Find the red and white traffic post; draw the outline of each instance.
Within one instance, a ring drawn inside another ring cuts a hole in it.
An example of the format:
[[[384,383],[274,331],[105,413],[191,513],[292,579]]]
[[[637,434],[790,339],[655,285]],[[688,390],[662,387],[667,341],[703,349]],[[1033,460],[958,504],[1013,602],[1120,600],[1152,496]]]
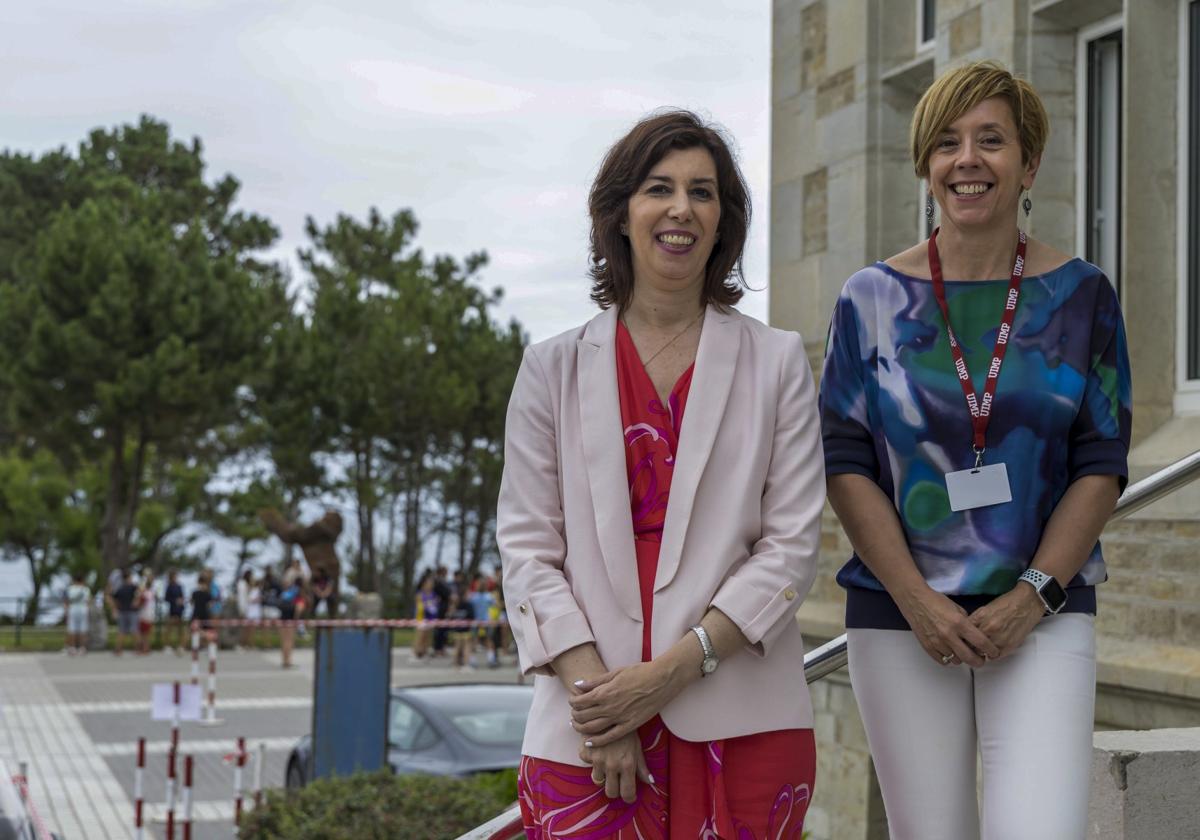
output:
[[[176,771],[176,750],[172,748],[168,750],[167,760],[166,799],[165,805],[166,811],[166,840],[174,840],[175,827]]]
[[[144,737],[139,737],[137,744],[136,762],[134,780],[134,792],[135,840],[144,840],[144,777],[146,753],[146,742]]]
[[[263,795],[262,782],[263,769],[265,764],[266,750],[266,744],[260,741],[258,745],[257,752],[255,759],[253,782],[253,799],[255,810],[261,808]]]
[[[181,686],[179,681],[173,681],[173,708],[171,728],[170,750],[174,751],[178,749],[181,714]]]
[[[243,770],[247,757],[244,737],[238,737],[237,742],[237,750],[235,762],[234,777],[234,821],[235,837],[238,828],[240,827],[243,809]]]
[[[192,822],[193,786],[193,755],[187,755],[184,760],[183,809],[182,840],[191,840]]]
[[[191,685],[199,685],[199,656],[200,634],[199,628],[197,624],[193,623],[191,630]]]
[[[218,647],[216,631],[208,631],[208,661],[207,700],[204,715],[199,724],[205,726],[211,726],[222,725],[224,721],[216,717],[216,685],[217,661]]]

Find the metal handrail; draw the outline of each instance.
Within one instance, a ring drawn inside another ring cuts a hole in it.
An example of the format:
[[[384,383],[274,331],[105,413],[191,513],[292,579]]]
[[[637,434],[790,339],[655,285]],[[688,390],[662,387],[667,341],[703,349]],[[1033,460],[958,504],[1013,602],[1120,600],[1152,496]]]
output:
[[[519,805],[514,806],[487,822],[461,835],[457,840],[512,840],[524,836],[523,823]]]
[[[1200,477],[1200,449],[1137,482],[1128,486],[1115,507],[1109,521],[1123,518],[1159,500],[1173,491],[1190,483]]]
[[[1128,486],[1115,506],[1109,522],[1120,519],[1146,507],[1200,477],[1200,449],[1141,480]],[[805,679],[808,684],[815,682],[845,666],[848,660],[846,638],[845,633],[806,654],[804,658]],[[523,831],[519,806],[515,806],[488,822],[462,835],[457,840],[511,840],[520,836]]]

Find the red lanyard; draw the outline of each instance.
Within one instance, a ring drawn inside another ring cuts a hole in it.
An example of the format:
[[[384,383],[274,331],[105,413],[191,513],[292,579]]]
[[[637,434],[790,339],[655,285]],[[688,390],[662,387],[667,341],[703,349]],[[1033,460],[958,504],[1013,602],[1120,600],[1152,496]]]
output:
[[[934,230],[929,239],[928,258],[935,297],[946,323],[949,345],[958,378],[972,418],[973,436],[973,448],[976,454],[976,468],[982,463],[982,455],[986,447],[986,434],[1001,366],[1006,352],[1018,302],[1025,260],[1027,242],[1025,232],[1019,230],[1018,244],[1004,311],[987,375],[982,399],[980,400],[971,381],[964,355],[951,325],[940,261],[936,245],[939,229]]]

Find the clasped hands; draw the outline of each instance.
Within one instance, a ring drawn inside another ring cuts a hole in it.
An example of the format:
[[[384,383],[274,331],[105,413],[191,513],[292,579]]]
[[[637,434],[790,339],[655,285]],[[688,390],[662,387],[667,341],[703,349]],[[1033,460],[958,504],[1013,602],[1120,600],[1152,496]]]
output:
[[[1017,650],[1045,613],[1043,604],[1032,587],[1019,585],[1012,590],[970,614],[945,595],[929,590],[907,601],[902,610],[919,642],[928,655],[941,665],[965,664],[978,668],[988,661],[1003,658]]]
[[[583,743],[579,752],[580,758],[592,766],[592,780],[598,784],[604,784],[608,798],[620,797],[627,802],[635,801],[637,778],[654,785],[654,780],[646,765],[638,734],[638,728],[658,714],[677,691],[670,680],[653,661],[609,671],[591,680],[580,680],[573,684],[575,693],[569,699],[572,727],[582,735]]]

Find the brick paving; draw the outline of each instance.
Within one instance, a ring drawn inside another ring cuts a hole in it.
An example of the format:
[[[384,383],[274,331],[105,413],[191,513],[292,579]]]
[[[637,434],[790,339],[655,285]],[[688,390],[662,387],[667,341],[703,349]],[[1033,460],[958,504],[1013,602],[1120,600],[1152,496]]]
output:
[[[64,840],[131,840],[133,836],[133,783],[136,739],[147,737],[146,801],[150,817],[162,810],[168,724],[149,720],[151,684],[190,679],[190,658],[159,652],[146,657],[93,653],[80,658],[56,654],[1,653],[0,658],[0,757],[14,773],[20,761],[28,762],[31,794],[48,827]],[[263,786],[282,787],[286,758],[295,740],[311,728],[312,650],[297,650],[295,670],[280,670],[277,651],[221,651],[218,661],[217,715],[225,723],[211,728],[184,721],[180,731],[181,752],[194,755],[194,840],[232,837],[233,770],[221,759],[234,750],[237,736],[245,737],[252,756],[260,742],[266,745]],[[449,667],[413,662],[406,648],[393,651],[393,685],[476,681],[515,682],[515,667],[461,672]],[[147,819],[147,837],[164,838],[166,828]],[[248,791],[254,774],[248,764],[244,783]]]

